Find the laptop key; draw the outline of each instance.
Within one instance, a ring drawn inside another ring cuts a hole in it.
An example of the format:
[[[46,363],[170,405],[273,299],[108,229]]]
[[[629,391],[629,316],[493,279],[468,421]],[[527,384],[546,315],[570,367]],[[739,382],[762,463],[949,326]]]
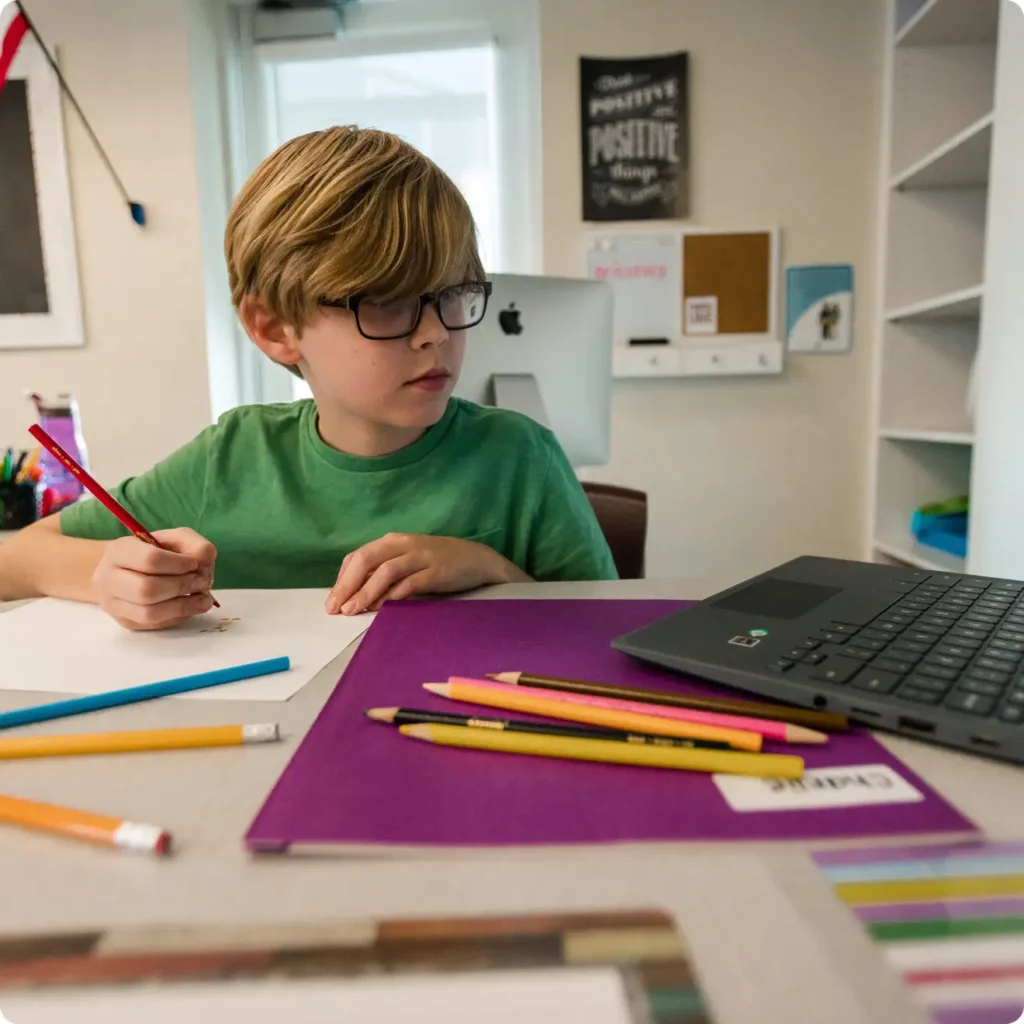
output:
[[[811,674],[811,679],[840,684],[844,684],[865,667],[860,660],[837,656],[829,659]]]
[[[872,669],[895,673],[901,675],[905,675],[913,670],[913,664],[909,662],[895,660],[890,657],[880,657],[873,662]],[[886,652],[887,655],[892,652]]]
[[[999,714],[999,719],[1004,722],[1011,724],[1019,724],[1024,723],[1024,706],[1012,705],[1007,705],[1002,708]]]
[[[983,656],[974,663],[974,668],[987,669],[1010,673],[1014,670],[1019,658],[1011,653],[996,650],[983,652]]]
[[[972,679],[997,685],[1002,689],[1009,683],[1011,677],[1009,672],[980,668],[972,668],[967,672],[967,679]]]
[[[925,658],[926,664],[939,666],[954,669],[962,669],[967,663],[968,659],[966,658],[945,655],[934,652]]]
[[[855,658],[862,661],[869,661],[876,657],[877,651],[865,650],[858,647],[848,646],[843,649],[843,656],[848,657]]]
[[[912,702],[921,704],[934,705],[941,701],[943,694],[942,692],[936,692],[909,685],[905,685],[896,690],[896,695]]]
[[[795,663],[791,660],[784,658],[779,658],[777,661],[769,663],[766,667],[770,671],[778,673],[783,673],[791,669]]]
[[[903,633],[900,638],[902,643],[908,641],[926,645],[930,647],[936,642],[936,638],[933,634],[919,631],[915,629],[909,630]]]
[[[913,650],[902,645],[891,645],[884,653],[881,657],[889,658],[912,665],[921,660],[923,653]]]
[[[821,646],[821,642],[813,639],[807,639],[800,646],[807,650],[815,650]]]
[[[892,635],[887,632],[878,631],[873,628],[867,628],[862,630],[858,636],[858,640],[863,639],[887,642],[892,641]]]
[[[1005,687],[997,683],[991,682],[987,682],[972,678],[969,678],[962,681],[956,688],[960,691],[967,692],[996,697],[1001,695]]]
[[[877,620],[873,622],[871,627],[873,633],[880,633],[889,635],[898,633],[902,631],[904,627],[896,623]]]
[[[932,665],[925,664],[917,667],[917,674],[923,676],[927,676],[943,680],[954,681],[959,677],[960,673],[956,670]]]
[[[869,650],[877,652],[885,649],[888,645],[887,641],[866,637],[867,630],[863,633],[853,640],[853,644],[862,649]]]
[[[950,631],[949,635],[951,639],[959,637],[963,639],[985,641],[988,636],[988,632],[967,628],[957,628]]]
[[[817,665],[826,660],[827,655],[820,652],[810,652],[804,654],[800,660],[806,664]]]
[[[947,643],[938,645],[935,649],[935,653],[939,655],[946,655],[957,658],[969,658],[973,656],[976,648]]]
[[[843,634],[827,631],[822,631],[813,638],[821,641],[836,644],[845,644],[850,637]]]
[[[991,615],[971,611],[962,617],[963,624],[968,628],[993,628],[1001,624],[1001,616]]]
[[[910,640],[905,634],[898,638],[898,643],[894,643],[890,650],[894,651],[898,649],[901,657],[905,657],[907,652],[915,653],[920,655],[925,653],[931,649],[931,644]]]
[[[1024,642],[1011,639],[1005,632],[996,633],[996,637],[990,641],[989,646],[996,649],[1017,653],[1024,653]]]
[[[875,670],[873,666],[862,672],[852,683],[852,688],[879,693],[892,693],[903,679],[901,674]]]
[[[917,689],[935,693],[941,695],[947,693],[952,687],[952,681],[946,681],[919,675],[914,675],[906,681],[905,686],[911,686]]]
[[[1024,707],[1024,690],[1016,689],[1011,689],[1005,698],[1007,703],[1017,705]]]
[[[860,627],[844,623],[832,622],[828,628],[830,632],[846,634],[851,636],[856,634],[860,631]]]
[[[945,706],[951,710],[979,716],[987,716],[994,710],[996,702],[993,698],[969,692],[955,692],[945,701]]]

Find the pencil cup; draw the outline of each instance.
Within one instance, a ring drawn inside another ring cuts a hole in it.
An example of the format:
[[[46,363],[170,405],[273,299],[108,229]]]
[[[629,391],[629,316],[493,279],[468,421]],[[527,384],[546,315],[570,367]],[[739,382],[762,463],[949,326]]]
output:
[[[29,483],[18,484],[14,483],[0,483],[0,530],[15,530],[28,526],[38,519],[38,507],[36,485]]]

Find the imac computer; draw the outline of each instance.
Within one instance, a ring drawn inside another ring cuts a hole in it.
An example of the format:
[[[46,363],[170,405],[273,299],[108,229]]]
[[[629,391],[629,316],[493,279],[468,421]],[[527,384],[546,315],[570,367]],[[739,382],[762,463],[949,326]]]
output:
[[[604,465],[609,459],[612,363],[612,293],[608,283],[582,279],[500,274],[492,276],[492,293],[484,321],[468,332],[463,369],[454,394],[478,403],[508,408],[524,413],[552,430],[574,467]]]

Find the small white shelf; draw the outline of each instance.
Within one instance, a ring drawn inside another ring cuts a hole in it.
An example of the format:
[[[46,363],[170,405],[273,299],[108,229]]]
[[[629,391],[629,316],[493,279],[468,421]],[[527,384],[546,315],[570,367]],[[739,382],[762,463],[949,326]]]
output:
[[[918,544],[908,532],[905,536],[891,540],[875,539],[874,546],[876,551],[888,557],[927,571],[965,573],[965,560],[933,548]]]
[[[972,445],[974,441],[974,435],[967,432],[909,429],[892,429],[884,428],[879,431],[879,437],[887,440],[956,445]]]
[[[980,319],[983,285],[979,285],[951,292],[886,312],[885,319],[889,322],[936,322],[969,321]]]
[[[896,35],[895,42],[898,47],[996,44],[997,39],[999,12],[999,0],[929,0],[906,23]]]
[[[988,185],[994,117],[994,113],[989,113],[958,133],[891,180],[892,188],[900,190],[915,190],[953,188],[980,188]]]

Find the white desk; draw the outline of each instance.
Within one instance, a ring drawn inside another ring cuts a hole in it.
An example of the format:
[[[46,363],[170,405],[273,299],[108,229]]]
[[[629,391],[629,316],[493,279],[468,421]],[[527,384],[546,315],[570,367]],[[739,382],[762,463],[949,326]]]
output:
[[[62,930],[111,924],[247,922],[348,917],[391,917],[652,906],[676,913],[693,950],[719,1024],[916,1024],[923,1021],[847,909],[838,903],[800,846],[741,846],[598,849],[550,854],[514,852],[472,860],[252,859],[242,850],[241,837],[347,663],[350,652],[339,657],[290,702],[279,704],[167,700],[90,715],[89,727],[96,730],[279,720],[287,742],[263,747],[3,764],[2,792],[151,821],[174,831],[179,853],[166,863],[19,830],[0,830],[0,923],[4,931]],[[890,738],[893,750],[996,838],[1024,835],[1024,770],[907,741]],[[519,585],[490,590],[481,597],[697,598],[721,588],[694,582],[639,581],[601,584]],[[40,694],[0,692],[0,710],[40,702]],[[34,727],[38,732],[80,731],[81,721],[67,720]]]

